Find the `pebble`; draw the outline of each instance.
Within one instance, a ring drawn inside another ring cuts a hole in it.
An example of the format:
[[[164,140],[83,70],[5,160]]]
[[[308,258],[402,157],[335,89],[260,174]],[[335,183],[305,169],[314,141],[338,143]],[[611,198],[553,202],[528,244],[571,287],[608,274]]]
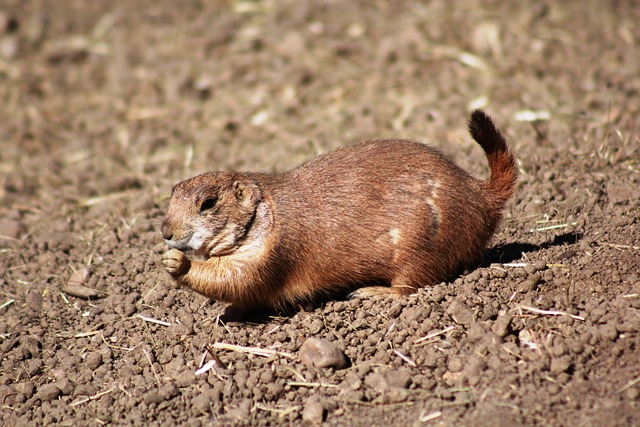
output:
[[[312,335],[316,335],[320,333],[324,328],[324,324],[322,320],[317,318],[312,320],[311,320],[308,326],[309,333]]]
[[[42,296],[40,292],[36,290],[31,290],[26,298],[26,303],[28,308],[32,311],[38,313],[42,308],[43,300]]]
[[[616,329],[614,325],[609,323],[599,327],[599,333],[602,337],[611,341],[613,341],[617,338],[618,334]]]
[[[404,388],[393,387],[386,391],[381,397],[382,403],[387,404],[396,404],[404,402],[409,398],[410,392]]]
[[[504,314],[506,315],[499,316],[497,320],[494,323],[491,328],[494,333],[500,337],[505,337],[508,333],[513,316],[509,314]]]
[[[27,381],[28,382],[20,383],[16,384],[15,387],[18,391],[22,393],[27,399],[31,398],[35,393],[36,392],[36,388],[33,382]]]
[[[97,298],[101,296],[101,292],[86,285],[91,272],[86,266],[76,271],[71,275],[63,289],[66,294],[80,298],[85,299]]]
[[[342,369],[348,366],[349,362],[342,349],[334,343],[327,340],[315,338],[309,338],[304,343],[300,349],[299,356],[303,363],[308,366],[313,366],[319,368],[327,368]]]
[[[95,351],[88,354],[85,360],[86,365],[92,370],[94,370],[98,368],[103,362],[102,355],[99,351]]]
[[[518,286],[517,291],[521,293],[526,293],[535,290],[536,286],[541,280],[541,275],[537,273],[533,273],[535,274],[532,274]]]
[[[534,266],[537,271],[542,271],[546,269],[546,262],[541,260],[534,262]]]
[[[462,361],[459,357],[455,356],[451,358],[448,361],[447,368],[448,366],[449,371],[456,373],[456,372],[460,372],[464,369],[464,365]]]
[[[75,388],[74,392],[74,396],[90,396],[95,394],[99,391],[96,387],[89,383],[83,383],[85,384],[80,384],[76,387]]]
[[[498,278],[502,279],[507,277],[507,273],[505,270],[498,268],[491,270],[491,274],[492,278]]]
[[[49,383],[50,384],[45,384],[41,386],[38,390],[37,395],[41,400],[46,401],[51,401],[61,396],[62,392],[59,387],[55,384]]]
[[[472,324],[474,316],[472,311],[463,303],[459,301],[455,300],[447,307],[446,311],[456,323],[468,326]]]
[[[550,369],[552,373],[557,374],[565,372],[571,367],[571,358],[568,356],[564,356],[560,357],[554,358],[551,361]]]
[[[312,398],[305,406],[302,413],[302,419],[304,424],[314,426],[321,425],[324,420],[326,413],[324,408],[322,404],[315,399]]]
[[[60,390],[62,395],[69,395],[73,394],[75,388],[72,382],[67,378],[64,378],[54,383]]]
[[[626,395],[627,399],[632,400],[638,400],[638,399],[640,396],[640,391],[636,388],[630,388],[626,390]]]

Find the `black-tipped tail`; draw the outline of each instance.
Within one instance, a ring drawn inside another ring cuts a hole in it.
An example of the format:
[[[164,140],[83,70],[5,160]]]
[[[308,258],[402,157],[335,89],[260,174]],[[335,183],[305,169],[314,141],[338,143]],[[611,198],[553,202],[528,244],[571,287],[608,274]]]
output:
[[[513,193],[518,174],[516,164],[516,160],[514,154],[510,151],[505,139],[495,125],[490,117],[482,110],[476,110],[471,113],[469,124],[469,130],[472,137],[483,149],[487,158],[491,172],[491,176],[488,187],[496,202],[503,205]]]

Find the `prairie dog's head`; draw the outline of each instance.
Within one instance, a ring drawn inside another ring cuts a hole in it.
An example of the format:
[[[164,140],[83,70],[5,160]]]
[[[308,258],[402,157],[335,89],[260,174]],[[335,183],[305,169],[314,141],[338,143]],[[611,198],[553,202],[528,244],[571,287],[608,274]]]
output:
[[[205,173],[179,183],[173,188],[168,211],[161,227],[162,235],[169,247],[186,252],[190,252],[207,257],[229,254],[242,245],[242,240],[255,218],[257,208],[262,198],[261,191],[257,183],[246,175],[223,172],[217,173]]]

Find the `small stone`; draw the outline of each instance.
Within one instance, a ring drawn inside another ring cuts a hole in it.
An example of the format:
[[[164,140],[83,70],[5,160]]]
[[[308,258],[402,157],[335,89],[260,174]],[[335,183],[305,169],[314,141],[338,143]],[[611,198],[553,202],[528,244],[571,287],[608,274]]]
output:
[[[599,333],[602,337],[611,341],[615,341],[618,335],[617,331],[614,325],[612,324],[606,324],[599,327]]]
[[[405,402],[408,398],[410,394],[409,390],[404,389],[396,387],[392,387],[385,392],[381,397],[382,403],[387,404],[395,404]]]
[[[446,311],[456,323],[461,324],[465,326],[470,326],[473,322],[474,318],[473,311],[468,308],[465,304],[459,301],[455,300],[447,307]]]
[[[324,324],[322,320],[320,319],[312,319],[308,326],[309,332],[312,335],[316,335],[320,333],[323,329],[324,328]]]
[[[526,293],[535,290],[536,286],[541,280],[541,275],[537,273],[533,273],[535,274],[532,274],[518,286],[517,291],[520,293]]]
[[[316,401],[313,401],[306,404],[302,413],[303,424],[313,426],[321,425],[324,420],[326,412],[322,404]]]
[[[39,291],[33,290],[29,292],[26,298],[26,303],[28,308],[32,311],[38,313],[42,308],[43,300],[42,295]]]
[[[299,352],[299,356],[303,363],[308,366],[313,366],[319,368],[327,368],[342,369],[348,366],[349,362],[342,349],[335,344],[325,339],[309,338],[303,344]]]
[[[144,401],[146,404],[150,404],[154,403],[157,404],[161,403],[165,400],[167,400],[157,391],[151,391],[145,396]]]
[[[626,396],[628,400],[637,400],[640,396],[640,391],[636,388],[630,388],[626,390]]]
[[[90,271],[86,266],[76,271],[71,275],[63,289],[63,291],[69,295],[84,299],[89,299],[101,297],[101,293],[98,290],[88,287],[87,284],[90,275]]]
[[[72,382],[67,378],[63,378],[56,382],[55,384],[60,390],[62,395],[69,395],[73,394],[74,388],[75,388]]]
[[[37,395],[41,400],[46,401],[51,401],[61,396],[62,392],[59,387],[55,384],[49,383],[50,384],[45,384],[41,386],[38,390]]]
[[[499,316],[496,320],[492,326],[492,331],[500,337],[504,337],[508,334],[513,316],[510,314],[504,314],[506,315]]]
[[[491,270],[491,276],[494,278],[498,278],[502,279],[507,277],[507,272],[504,270],[500,268],[496,268]]]
[[[546,269],[546,262],[540,260],[533,263],[536,270],[537,271],[542,271]]]
[[[554,358],[551,361],[550,369],[553,374],[559,374],[567,371],[571,366],[571,357],[567,356],[560,357]]]
[[[88,354],[85,360],[85,365],[86,363],[87,367],[93,370],[97,369],[100,365],[102,365],[103,360],[102,359],[102,355],[99,351],[95,351]]]
[[[76,385],[74,392],[74,396],[90,396],[95,394],[99,391],[96,387],[91,384],[87,383],[83,384],[79,384],[77,387]]]
[[[27,381],[29,382],[19,383],[15,385],[15,388],[28,399],[32,397],[35,393],[36,392],[36,388],[33,382]]]
[[[463,370],[464,366],[462,361],[459,357],[453,356],[455,357],[450,358],[447,365],[449,371],[454,372],[460,372]]]

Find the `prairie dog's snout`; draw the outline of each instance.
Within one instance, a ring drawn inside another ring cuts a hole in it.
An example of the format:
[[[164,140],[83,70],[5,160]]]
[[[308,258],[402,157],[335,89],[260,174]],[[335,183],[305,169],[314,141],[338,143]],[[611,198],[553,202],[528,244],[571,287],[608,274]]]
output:
[[[222,255],[231,252],[241,244],[255,213],[256,204],[260,192],[254,183],[232,174],[204,174],[193,180],[185,181],[174,188],[168,213],[161,226],[162,234],[169,248],[185,252],[191,252],[209,257]]]
[[[170,250],[162,257],[165,268],[177,283],[191,288],[211,298],[230,302],[244,308],[258,305],[275,306],[308,298],[317,293],[327,293],[350,289],[363,296],[384,294],[403,295],[442,280],[462,266],[478,260],[499,223],[504,205],[513,192],[517,175],[514,157],[500,133],[486,114],[478,110],[472,114],[469,124],[471,134],[484,150],[491,170],[491,179],[483,181],[473,178],[438,151],[426,145],[406,140],[374,140],[348,146],[318,157],[290,171],[277,175],[223,172],[202,174],[174,186],[168,212],[160,230]],[[197,254],[205,260],[190,260],[184,253]]]

